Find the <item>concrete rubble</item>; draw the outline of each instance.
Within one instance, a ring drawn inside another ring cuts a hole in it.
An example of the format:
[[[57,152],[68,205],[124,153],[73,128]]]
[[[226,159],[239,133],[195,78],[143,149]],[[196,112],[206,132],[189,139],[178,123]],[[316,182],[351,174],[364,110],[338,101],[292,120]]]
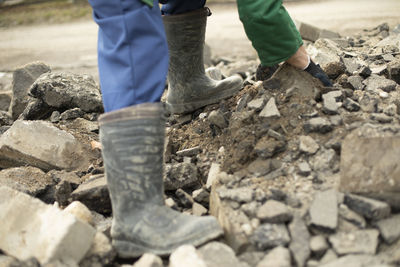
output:
[[[304,72],[283,63],[269,81],[256,81],[257,60],[208,59],[208,75],[217,80],[232,74],[240,74],[245,80],[243,88],[237,95],[184,116],[168,116],[167,121],[164,182],[166,206],[179,211],[197,216],[214,215],[225,232],[223,237],[196,248],[189,245],[181,246],[166,259],[150,254],[128,261],[121,261],[113,250],[110,235],[112,213],[99,140],[98,116],[103,112],[99,88],[90,76],[53,72],[46,64],[37,62],[26,65],[15,71],[10,91],[0,89],[0,266],[111,266],[162,267],[171,266],[231,267],[396,266],[400,263],[400,175],[399,171],[400,123],[400,31],[392,30],[385,24],[364,31],[357,35],[345,37],[304,23],[297,23],[308,51],[316,62],[326,71],[335,86],[331,88],[323,87],[320,82]]]

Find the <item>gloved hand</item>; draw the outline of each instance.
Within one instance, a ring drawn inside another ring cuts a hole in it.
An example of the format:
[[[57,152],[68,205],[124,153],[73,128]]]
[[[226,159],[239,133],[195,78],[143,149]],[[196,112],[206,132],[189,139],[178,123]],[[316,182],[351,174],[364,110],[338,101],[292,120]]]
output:
[[[324,72],[318,64],[315,64],[311,59],[309,66],[305,69],[303,69],[314,77],[320,80],[324,86],[328,87],[332,87],[333,85],[326,73]]]
[[[271,66],[263,66],[260,64],[257,69],[256,72],[256,79],[257,81],[261,81],[268,80],[275,72],[278,68],[279,66],[278,64]]]

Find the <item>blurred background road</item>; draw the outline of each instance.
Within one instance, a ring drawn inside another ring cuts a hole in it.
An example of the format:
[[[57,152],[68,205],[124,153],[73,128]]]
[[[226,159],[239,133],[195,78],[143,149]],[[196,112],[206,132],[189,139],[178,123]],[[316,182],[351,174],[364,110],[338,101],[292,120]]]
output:
[[[0,12],[0,73],[8,73],[20,65],[39,60],[49,64],[53,70],[65,70],[80,73],[87,73],[97,77],[96,43],[97,35],[97,27],[90,17],[90,8],[86,6],[77,9],[68,14],[72,19],[64,21],[59,21],[57,16],[62,17],[62,12],[53,19],[48,12],[43,14],[43,20],[40,20],[41,13],[36,14],[29,11],[19,19],[22,23],[13,22],[11,17],[8,22],[2,22],[1,17],[6,18],[6,14],[11,14],[11,9],[4,7],[4,2]],[[337,32],[343,36],[352,35],[364,29],[372,28],[384,22],[388,23],[391,28],[400,24],[400,0],[306,0],[304,1],[291,1],[284,4],[291,15],[294,19]],[[234,58],[250,59],[257,57],[246,37],[238,17],[235,2],[216,3],[213,1],[208,4],[214,14],[208,19],[206,41],[211,47],[213,55]],[[30,16],[36,16],[31,23],[25,19]],[[79,12],[84,13],[80,18],[74,19],[73,16],[78,16]]]

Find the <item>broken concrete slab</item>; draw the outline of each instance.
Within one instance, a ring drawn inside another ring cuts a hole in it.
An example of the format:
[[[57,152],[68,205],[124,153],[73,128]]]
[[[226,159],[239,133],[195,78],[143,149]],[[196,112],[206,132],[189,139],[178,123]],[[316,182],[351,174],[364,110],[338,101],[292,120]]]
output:
[[[386,92],[390,92],[396,90],[397,84],[395,81],[385,78],[385,77],[374,74],[373,73],[370,77],[363,81],[363,83],[365,86],[365,90],[368,91],[372,92],[376,92],[380,89]]]
[[[310,257],[311,251],[309,244],[310,244],[310,234],[306,225],[304,221],[299,216],[295,216],[292,221],[289,225],[289,230],[291,238],[290,245],[289,243],[289,248],[292,253],[295,262],[297,267],[302,267],[306,266],[306,260]]]
[[[288,230],[285,224],[276,224],[264,223],[259,226],[253,233],[253,234],[250,238],[250,242],[259,250],[263,250],[276,247],[277,246],[285,246],[289,244],[291,240]]]
[[[330,231],[335,230],[338,224],[338,208],[337,193],[334,189],[321,192],[317,192],[312,203],[309,211],[311,220],[310,222],[313,226]]]
[[[268,253],[257,265],[257,267],[288,267],[292,266],[291,263],[291,258],[290,251],[286,248],[281,246],[277,246],[279,247],[274,248],[268,252]]]
[[[191,163],[187,163],[181,162],[183,163],[166,164],[165,169],[164,182],[165,190],[170,191],[174,191],[180,188],[189,188],[194,187],[199,184],[198,170],[196,165]]]
[[[0,237],[0,249],[13,256],[21,260],[25,260],[34,257],[38,259],[42,265],[43,264],[53,261],[61,260],[79,262],[84,256],[89,249],[96,232],[94,228],[89,225],[78,220],[72,215],[64,212],[53,206],[47,205],[42,202],[27,195],[7,187],[0,187]]]
[[[362,215],[366,218],[373,220],[377,220],[385,218],[389,216],[391,212],[390,206],[387,203],[380,201],[364,197],[351,194],[346,194],[345,197],[344,202],[349,208]]]
[[[315,26],[299,21],[295,20],[295,24],[297,29],[299,30],[301,37],[305,40],[306,40],[314,42],[321,38],[325,38],[330,39],[339,38],[340,36],[338,33],[324,29],[321,29]]]
[[[379,231],[374,229],[370,229],[366,230],[361,230],[355,231],[348,233],[340,232],[329,237],[329,241],[337,254],[339,255],[354,254],[370,254],[374,255],[377,249],[379,241],[378,236],[379,238]]]
[[[259,218],[262,222],[275,223],[283,223],[291,221],[293,215],[292,213],[286,205],[278,201],[274,200],[269,200],[257,209],[257,218]]]
[[[276,105],[276,102],[274,97],[273,97],[271,98],[270,98],[265,106],[262,110],[259,115],[262,117],[269,118],[278,118],[281,116],[279,111]]]
[[[378,221],[376,224],[382,236],[386,243],[391,244],[398,240],[400,237],[400,226],[399,228],[400,222],[400,215],[396,215],[389,218]]]
[[[204,261],[208,267],[242,267],[242,264],[237,258],[234,251],[228,246],[222,243],[214,241],[207,244],[203,246],[198,249],[198,253]]]
[[[0,168],[7,168],[28,165],[36,167],[46,171],[53,169],[75,170],[85,166],[88,163],[90,151],[72,135],[55,127],[51,123],[43,121],[26,121],[18,120],[13,124],[11,128],[0,137]]]

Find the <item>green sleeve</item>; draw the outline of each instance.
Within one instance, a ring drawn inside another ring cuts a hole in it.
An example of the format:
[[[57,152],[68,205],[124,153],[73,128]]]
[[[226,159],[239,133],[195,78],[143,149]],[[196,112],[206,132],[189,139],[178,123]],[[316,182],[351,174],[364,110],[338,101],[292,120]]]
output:
[[[152,0],[141,0],[142,2],[152,8],[154,4]]]

